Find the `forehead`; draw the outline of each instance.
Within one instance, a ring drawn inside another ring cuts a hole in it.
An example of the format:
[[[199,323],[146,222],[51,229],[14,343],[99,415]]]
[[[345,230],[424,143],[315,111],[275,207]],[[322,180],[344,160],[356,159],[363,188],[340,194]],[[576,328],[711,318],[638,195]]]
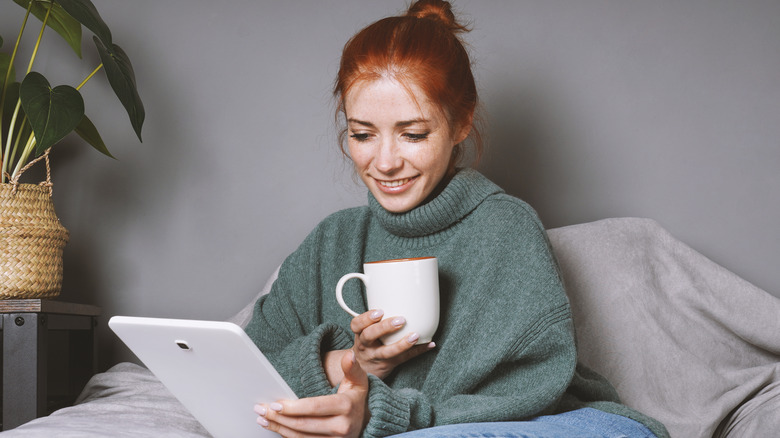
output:
[[[344,98],[344,109],[348,118],[355,117],[359,118],[370,116],[378,117],[427,118],[437,118],[441,116],[441,112],[416,85],[403,83],[394,79],[384,77],[379,79],[368,81],[364,80],[356,83],[349,89]]]

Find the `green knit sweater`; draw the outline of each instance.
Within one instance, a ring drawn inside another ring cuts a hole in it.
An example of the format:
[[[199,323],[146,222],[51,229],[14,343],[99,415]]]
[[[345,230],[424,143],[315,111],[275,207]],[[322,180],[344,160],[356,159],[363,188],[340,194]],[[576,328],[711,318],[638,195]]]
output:
[[[569,303],[544,229],[535,212],[524,202],[506,194],[476,170],[460,170],[435,199],[401,215],[388,212],[369,194],[369,205],[340,211],[326,218],[284,262],[270,293],[257,301],[253,318],[246,330],[300,398],[332,393],[320,359],[326,351],[351,348],[354,336],[350,329],[351,317],[339,307],[335,297],[336,282],[347,272],[361,272],[363,262],[408,257],[437,256],[440,273],[441,313],[435,349],[402,364],[383,380],[370,375],[369,397],[370,419],[363,436],[379,437],[443,424],[516,420],[588,406],[635,419],[648,426],[659,438],[669,436],[661,424],[618,403],[617,393],[604,379],[577,364],[575,337]],[[367,310],[359,282],[347,282],[343,294],[350,307],[359,312]]]

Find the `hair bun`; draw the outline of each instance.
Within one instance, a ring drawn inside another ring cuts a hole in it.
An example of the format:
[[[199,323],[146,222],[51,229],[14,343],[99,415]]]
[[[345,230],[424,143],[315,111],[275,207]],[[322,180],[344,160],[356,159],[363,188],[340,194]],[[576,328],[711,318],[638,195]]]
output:
[[[460,24],[457,20],[452,10],[451,4],[447,1],[441,0],[418,0],[411,5],[407,11],[406,15],[421,19],[428,19],[440,22],[453,31],[453,32],[468,31],[466,27]]]

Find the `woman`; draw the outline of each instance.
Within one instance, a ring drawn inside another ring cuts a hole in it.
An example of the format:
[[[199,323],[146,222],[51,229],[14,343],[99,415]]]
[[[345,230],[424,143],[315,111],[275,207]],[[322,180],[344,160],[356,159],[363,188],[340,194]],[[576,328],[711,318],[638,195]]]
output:
[[[481,147],[472,123],[478,98],[468,56],[457,35],[465,30],[456,20],[447,1],[424,0],[414,3],[404,16],[382,19],[356,34],[345,46],[334,92],[346,122],[347,153],[370,193],[368,206],[339,211],[322,221],[282,266],[270,293],[259,300],[247,331],[301,399],[256,406],[259,424],[284,436],[336,435],[341,436],[386,436],[412,431],[410,436],[451,436],[489,434],[507,436],[668,436],[661,424],[618,403],[614,389],[602,378],[577,365],[575,340],[569,304],[542,224],[528,204],[507,195],[475,170],[457,168],[468,136],[476,138],[477,156]],[[382,309],[368,309],[353,320],[336,302],[334,288],[342,274],[359,271],[363,262],[425,255],[439,258],[441,298],[441,321],[433,343],[415,346],[416,334],[390,345],[382,345],[379,337],[404,328],[402,314],[383,319]]]

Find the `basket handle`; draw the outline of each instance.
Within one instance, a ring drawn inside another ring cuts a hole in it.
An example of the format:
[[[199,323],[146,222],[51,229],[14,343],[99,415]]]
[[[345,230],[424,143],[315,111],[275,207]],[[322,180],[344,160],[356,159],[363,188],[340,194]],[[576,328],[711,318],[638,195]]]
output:
[[[12,184],[12,195],[15,195],[18,188],[20,178],[23,173],[43,158],[45,160],[46,172],[46,180],[39,183],[39,186],[48,187],[50,198],[53,194],[53,186],[51,178],[51,173],[49,155],[51,148],[48,148],[43,154],[31,161],[21,169],[17,175],[11,179],[10,183]]]

